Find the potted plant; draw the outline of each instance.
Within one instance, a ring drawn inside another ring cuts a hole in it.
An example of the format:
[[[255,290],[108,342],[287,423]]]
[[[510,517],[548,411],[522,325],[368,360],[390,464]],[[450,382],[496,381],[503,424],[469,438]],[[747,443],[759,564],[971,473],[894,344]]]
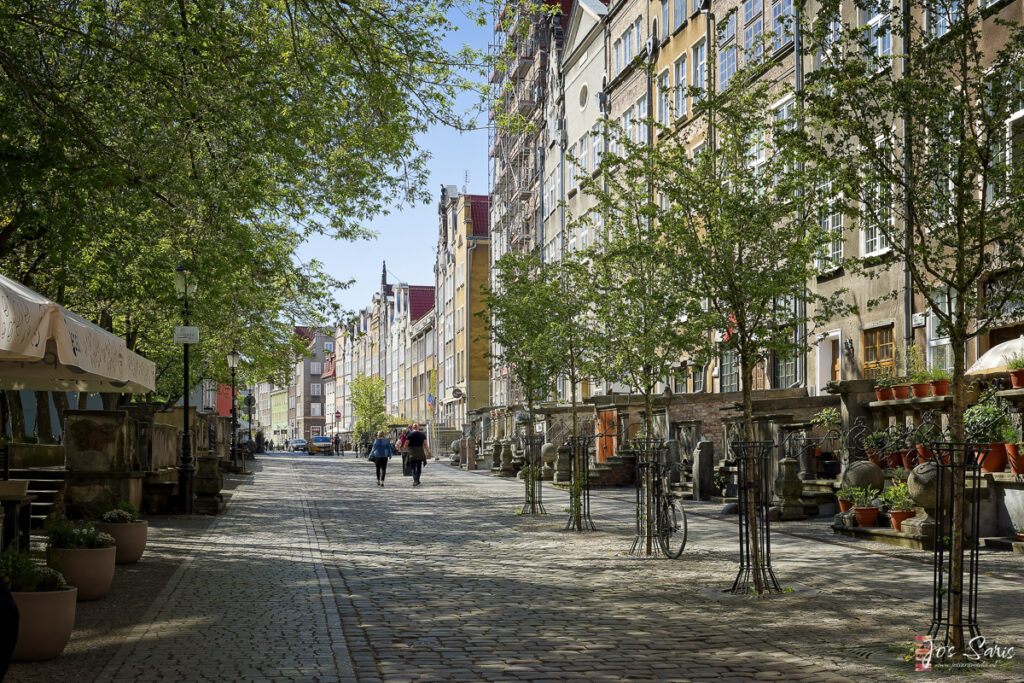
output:
[[[906,358],[907,366],[911,388],[914,398],[924,398],[929,396],[931,375],[927,365],[926,359],[920,348],[915,343],[907,346]]]
[[[891,400],[893,399],[891,387],[892,387],[892,376],[888,374],[881,374],[875,378],[875,387],[876,399],[880,401]]]
[[[77,589],[67,585],[62,575],[54,569],[40,565],[29,557],[28,553],[21,553],[11,547],[0,556],[0,576],[9,588],[19,613],[18,634],[12,657],[15,661],[41,661],[55,658],[61,653],[69,640],[75,621]]]
[[[114,574],[116,551],[114,538],[97,530],[92,523],[76,525],[67,520],[60,520],[47,526],[44,532],[47,538],[46,563],[61,572],[69,584],[78,587],[78,601],[96,600],[105,596],[109,590]]]
[[[1017,541],[1024,542],[1024,525],[1018,525],[1015,529],[1015,533]]]
[[[932,395],[937,397],[946,396],[948,393],[949,382],[951,374],[947,369],[933,366],[930,372],[930,378],[929,383],[932,391]]]
[[[932,451],[929,445],[937,440],[940,437],[937,431],[929,422],[923,422],[911,433],[910,437],[911,445],[917,450],[917,461],[919,462],[932,459],[933,455]]]
[[[1004,356],[1008,368],[1010,372],[1011,388],[1024,388],[1024,353],[1017,352],[1009,356]]]
[[[1004,442],[1002,441],[1004,428],[1008,425],[1005,414],[1000,406],[989,396],[977,404],[968,408],[964,413],[964,430],[967,443],[979,446],[977,457],[982,472],[993,473],[1005,471],[1007,456]]]
[[[864,437],[862,444],[868,459],[875,464],[882,467],[881,458],[884,451],[889,442],[889,436],[887,432],[883,430],[871,433]]]
[[[909,398],[911,389],[908,378],[902,376],[893,379],[892,391],[894,400],[904,400]]]
[[[871,527],[876,526],[879,509],[875,502],[877,495],[877,490],[871,487],[857,487],[854,494],[853,509],[859,527]]]
[[[1024,474],[1024,443],[1021,434],[1017,429],[1008,426],[1004,429],[1003,434],[1007,456],[1012,473],[1017,475]]]
[[[915,503],[909,494],[906,483],[900,482],[887,489],[884,493],[884,498],[889,509],[890,521],[894,530],[900,532],[902,523],[907,518],[915,516]]]
[[[116,543],[116,564],[130,564],[138,562],[144,551],[146,544],[148,532],[148,523],[144,520],[139,520],[139,508],[130,502],[123,502],[119,507],[108,511],[101,516],[101,521],[95,525],[97,530],[113,537]]]
[[[847,512],[852,509],[857,490],[856,487],[847,486],[838,490],[836,494],[839,505],[840,512]]]

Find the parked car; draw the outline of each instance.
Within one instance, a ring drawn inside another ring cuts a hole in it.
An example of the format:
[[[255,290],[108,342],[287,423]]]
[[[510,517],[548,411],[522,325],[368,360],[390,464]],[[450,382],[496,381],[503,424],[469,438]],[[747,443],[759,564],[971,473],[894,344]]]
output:
[[[302,438],[297,438],[292,440],[291,439],[289,450],[293,452],[308,452],[308,445],[306,440]]]
[[[314,454],[321,453],[329,456],[333,451],[333,447],[331,437],[327,436],[314,436],[311,443],[309,445],[309,450],[310,454]]]

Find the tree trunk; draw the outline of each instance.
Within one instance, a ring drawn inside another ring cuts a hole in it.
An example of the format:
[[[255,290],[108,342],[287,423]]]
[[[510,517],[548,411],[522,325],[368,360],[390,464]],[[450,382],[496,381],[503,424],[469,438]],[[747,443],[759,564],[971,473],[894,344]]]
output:
[[[103,407],[103,409],[108,411],[113,410],[115,405],[116,399],[116,394],[108,392],[101,392],[100,395]]]
[[[61,391],[55,391],[50,393],[56,409],[61,435],[60,441],[63,442],[64,422],[65,413],[69,408],[68,394]]]
[[[573,523],[576,531],[583,531],[582,508],[582,477],[581,466],[587,466],[586,457],[578,452],[580,448],[580,441],[578,437],[577,419],[578,409],[575,364],[571,359],[569,377],[570,382],[572,431],[572,480],[570,484],[570,509],[573,515]]]
[[[746,488],[747,492],[745,509],[739,512],[745,515],[748,532],[749,555],[756,593],[761,595],[765,589],[760,552],[760,541],[757,520],[757,508],[754,495],[761,483],[753,478],[757,468],[756,457],[756,449],[749,445],[743,451],[745,475],[742,485]],[[752,401],[753,362],[747,356],[741,356],[743,428],[745,440],[749,443],[754,441]]]
[[[529,414],[528,433],[524,442],[526,449],[526,456],[524,461],[529,473],[524,479],[529,500],[531,514],[537,514],[537,478],[539,474],[535,461],[539,459],[534,451],[535,426],[534,421],[534,400],[532,391],[527,391],[527,405]]]
[[[646,556],[653,555],[653,533],[654,517],[652,489],[653,482],[652,471],[650,466],[644,469],[646,497]],[[653,429],[652,402],[651,395],[652,389],[648,384],[645,388],[644,402],[645,408],[645,419],[644,432],[645,436],[643,447],[646,451],[646,456],[649,466],[653,459],[654,450],[653,445]]]
[[[50,444],[54,443],[50,407],[49,392],[45,391],[35,391],[34,396],[36,407],[36,432],[38,443],[43,444]]]
[[[87,405],[89,393],[87,392],[81,391],[77,393],[77,410],[87,410]]]
[[[951,644],[957,654],[965,653],[962,620],[963,559],[964,549],[964,497],[959,494],[965,487],[965,466],[964,459],[967,453],[963,423],[963,414],[967,407],[967,388],[965,384],[965,340],[958,335],[951,335],[951,349],[954,359],[953,375],[954,401],[951,430],[954,444],[951,488],[953,503],[952,516],[949,522],[950,541],[949,558],[949,625]],[[949,517],[947,511],[944,519]]]
[[[11,424],[11,441],[25,443],[25,424],[23,408],[19,390],[5,390],[7,398]]]

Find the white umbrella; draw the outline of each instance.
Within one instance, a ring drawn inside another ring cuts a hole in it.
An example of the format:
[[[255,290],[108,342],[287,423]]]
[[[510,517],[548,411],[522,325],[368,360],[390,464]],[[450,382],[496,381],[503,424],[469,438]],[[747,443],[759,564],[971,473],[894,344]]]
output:
[[[1015,354],[1024,354],[1024,334],[1022,336],[996,345],[983,354],[966,372],[967,375],[978,374],[993,374],[1010,372],[1007,365],[1009,357]]]
[[[0,274],[0,389],[11,389],[135,393],[144,393],[155,389],[155,364],[127,349],[123,340],[19,283]]]

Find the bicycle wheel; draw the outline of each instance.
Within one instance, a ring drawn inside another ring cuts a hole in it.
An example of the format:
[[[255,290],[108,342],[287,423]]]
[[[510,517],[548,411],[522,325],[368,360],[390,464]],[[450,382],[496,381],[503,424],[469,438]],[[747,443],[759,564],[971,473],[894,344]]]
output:
[[[681,506],[675,501],[664,500],[659,510],[658,529],[658,540],[664,554],[671,559],[678,559],[684,550],[687,538],[687,525],[685,512]]]

